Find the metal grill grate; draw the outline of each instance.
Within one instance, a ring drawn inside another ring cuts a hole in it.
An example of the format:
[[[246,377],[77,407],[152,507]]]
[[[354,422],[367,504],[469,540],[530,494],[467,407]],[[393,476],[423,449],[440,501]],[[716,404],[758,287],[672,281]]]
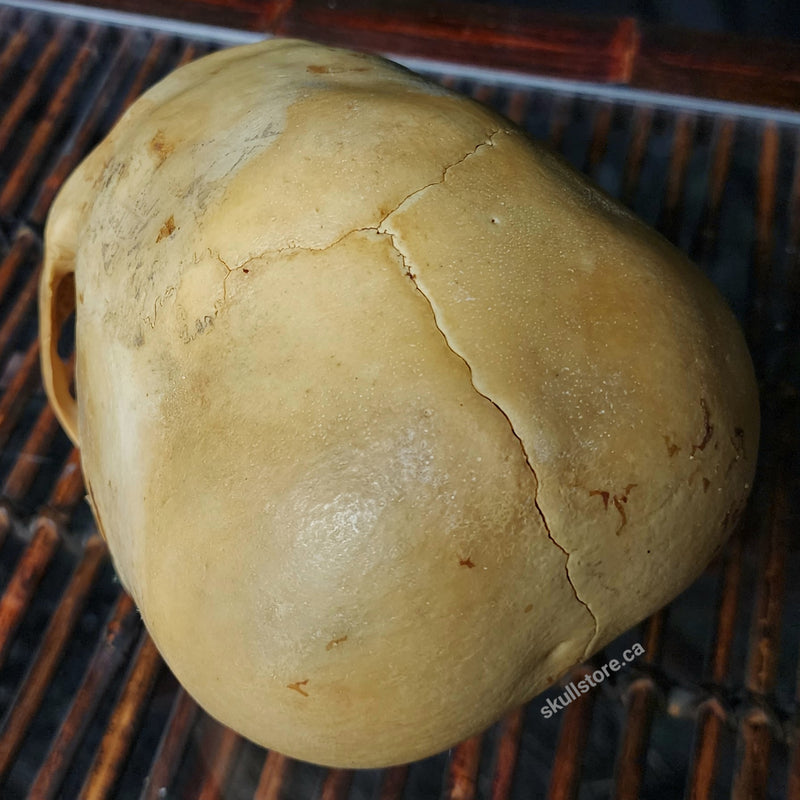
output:
[[[330,771],[295,762],[253,746],[208,718],[178,686],[158,657],[129,598],[121,592],[84,501],[78,456],[59,429],[40,387],[35,303],[43,221],[55,193],[70,171],[141,91],[173,68],[220,44],[0,7],[0,591],[0,793],[3,797],[124,798],[353,798],[582,798],[800,798],[800,746],[797,698],[800,557],[790,534],[798,525],[800,336],[800,116],[680,106],[568,84],[505,81],[491,74],[430,64],[431,76],[493,106],[563,152],[565,156],[693,256],[720,287],[745,325],[763,388],[764,430],[759,479],[745,519],[721,558],[672,605],[606,648],[611,657],[636,640],[644,644],[647,656],[549,721],[541,717],[537,700],[472,741],[423,762],[384,771]]]

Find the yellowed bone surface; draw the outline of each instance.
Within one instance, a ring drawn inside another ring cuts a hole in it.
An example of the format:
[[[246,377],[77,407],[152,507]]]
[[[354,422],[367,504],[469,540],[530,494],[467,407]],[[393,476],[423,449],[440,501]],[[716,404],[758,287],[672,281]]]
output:
[[[295,757],[335,766],[378,766],[421,758],[477,732],[687,587],[722,544],[748,495],[758,444],[758,409],[752,369],[740,330],[716,291],[683,256],[504,119],[378,58],[290,40],[274,40],[214,54],[175,72],[144,95],[66,183],[48,219],[41,298],[44,380],[63,424],[80,445],[88,492],[121,579],[138,604],[153,639],[178,678],[211,714],[252,739]],[[74,274],[77,309],[77,406],[55,354],[59,289]]]

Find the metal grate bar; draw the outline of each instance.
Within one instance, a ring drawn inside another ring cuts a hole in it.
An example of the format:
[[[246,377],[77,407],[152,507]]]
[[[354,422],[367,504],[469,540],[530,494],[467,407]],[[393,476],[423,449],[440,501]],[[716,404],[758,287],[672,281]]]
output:
[[[75,128],[73,135],[67,138],[61,150],[61,156],[41,187],[30,217],[35,224],[43,225],[50,206],[58,190],[86,152],[92,138],[97,131],[100,121],[119,89],[121,83],[130,68],[134,36],[132,32],[128,32],[124,37],[121,45],[117,50],[103,81],[99,86],[95,97],[86,107],[86,112]]]
[[[616,766],[616,786],[614,796],[617,800],[634,800],[639,797],[644,777],[645,761],[653,719],[659,701],[660,693],[653,675],[645,673],[635,679],[629,687],[627,702],[627,718]],[[643,662],[645,666],[654,667],[660,663],[666,612],[663,610],[650,617],[646,624]]]
[[[21,328],[27,317],[32,313],[37,296],[40,273],[38,265],[31,273],[19,294],[15,303],[0,327],[0,364],[4,361],[8,350],[17,332]]]
[[[267,755],[254,796],[252,800],[278,800],[289,771],[290,759],[277,752],[270,751]],[[390,791],[384,796],[382,789],[381,800],[388,800],[392,797],[402,796],[402,787],[398,793],[395,787],[399,783],[404,784],[406,775],[402,775],[402,781],[397,781],[390,787]]]
[[[1,726],[0,747],[0,776],[5,775],[18,751],[34,716],[39,709],[86,602],[90,590],[107,555],[105,544],[99,536],[93,536],[86,543],[82,558],[75,569],[71,580],[43,636],[39,650],[9,711]]]
[[[154,79],[157,73],[158,64],[165,55],[171,43],[170,39],[162,34],[154,37],[146,56],[137,72],[133,81],[122,102],[121,108],[123,113]]]
[[[45,760],[34,778],[29,796],[33,800],[45,800],[55,797],[94,713],[114,674],[122,663],[136,635],[139,624],[139,617],[133,602],[125,593],[121,593],[117,601],[80,686],[51,746]]]
[[[54,35],[40,55],[33,69],[30,73],[22,89],[16,96],[14,101],[0,123],[0,151],[6,148],[14,132],[30,107],[40,93],[46,77],[56,61],[62,54],[66,47],[75,27],[74,23],[66,20],[58,24]]]
[[[721,203],[730,168],[736,125],[735,120],[728,118],[719,118],[715,120],[712,146],[713,158],[709,176],[708,189],[702,217],[697,229],[691,249],[692,256],[701,263],[707,263],[712,255],[719,233]]]
[[[446,790],[444,795],[447,800],[473,800],[476,795],[476,784],[481,754],[482,736],[479,735],[466,740],[453,749],[448,768]]]
[[[674,242],[678,240],[678,232],[683,212],[682,203],[686,181],[686,175],[693,144],[696,121],[695,115],[683,111],[676,119],[670,168],[668,172],[666,189],[659,229],[667,238]]]
[[[183,754],[198,712],[198,706],[183,688],[179,688],[174,699],[172,710],[159,743],[157,751],[143,790],[140,800],[159,800],[171,784],[177,772],[179,760]]]
[[[738,600],[741,581],[743,554],[742,528],[738,527],[726,552],[710,662],[709,676],[712,694],[699,705],[694,753],[688,779],[688,800],[699,800],[711,797],[717,774],[718,760],[718,750],[724,727],[727,723],[729,715],[723,696],[723,686],[726,682],[729,670],[732,645],[736,625]]]
[[[608,140],[614,112],[613,104],[606,102],[600,102],[595,111],[592,132],[592,137],[583,166],[583,171],[588,174],[594,174],[598,166],[602,160],[607,150]]]
[[[102,30],[98,26],[93,26],[56,92],[48,105],[45,115],[38,124],[14,170],[10,174],[0,195],[0,216],[9,217],[15,214],[23,195],[33,181],[39,166],[45,157],[48,148],[57,133],[64,118],[74,101],[75,93],[98,54],[96,47],[101,39]]]
[[[28,607],[44,572],[53,556],[59,543],[58,531],[52,521],[44,518],[37,525],[32,539],[17,565],[12,578],[0,601],[0,667],[7,656],[9,647],[21,619]]]
[[[595,700],[595,694],[585,693],[570,704],[565,713],[559,736],[559,741],[550,781],[548,800],[570,800],[577,797],[580,783],[581,765],[588,740]],[[593,671],[582,664],[571,673],[570,680],[577,683]]]
[[[346,800],[353,777],[352,770],[338,769],[329,770],[322,787],[320,795],[320,800]]]
[[[762,362],[767,341],[768,307],[768,297],[771,284],[773,236],[775,212],[775,196],[776,190],[780,136],[777,126],[768,122],[763,129],[759,167],[756,215],[756,237],[753,262],[751,291],[752,299],[747,323],[751,346],[754,350],[756,361]]]
[[[22,227],[16,234],[12,248],[4,257],[0,266],[0,299],[5,299],[10,285],[20,269],[35,250],[38,243],[34,234],[28,227]]]
[[[12,578],[0,601],[0,668],[6,656],[10,643],[23,615],[27,609],[39,583],[60,542],[58,527],[58,516],[67,515],[80,499],[80,491],[75,491],[74,474],[79,472],[78,456],[74,455],[64,467],[51,497],[50,506],[59,512],[56,517],[46,509],[35,522],[31,541],[17,565]]]
[[[782,477],[784,473],[781,469],[776,476],[775,493],[771,499],[767,534],[762,537],[763,551],[763,565],[759,580],[759,589],[752,626],[752,635],[746,685],[750,698],[739,726],[741,761],[736,774],[732,794],[733,800],[758,800],[767,796],[771,748],[778,727],[768,698],[774,688],[777,666],[778,639],[782,609],[786,539],[785,521],[787,516],[786,491]]]
[[[201,752],[207,754],[203,761],[199,778],[199,787],[190,795],[198,800],[223,800],[226,795],[225,789],[242,742],[241,738],[232,730],[213,721],[206,733],[204,746],[201,747]]]
[[[80,794],[80,800],[102,800],[110,796],[122,771],[146,703],[162,665],[158,651],[149,635],[143,631],[119,700],[107,725],[105,733]]]
[[[638,107],[634,113],[634,130],[624,168],[621,198],[624,203],[629,206],[634,206],[634,196],[637,188],[651,130],[653,118],[653,109],[648,107]]]
[[[28,348],[19,369],[14,376],[0,400],[0,447],[4,447],[31,394],[38,385],[40,379],[39,370],[39,343],[37,338]]]
[[[27,18],[23,25],[14,32],[12,38],[5,46],[0,56],[0,81],[4,78],[11,70],[21,56],[32,37],[37,31],[39,20],[35,17]],[[0,11],[0,30],[5,31],[10,28],[11,9],[5,8]]]
[[[53,438],[59,429],[59,425],[51,406],[47,405],[40,414],[30,434],[19,454],[12,470],[8,476],[3,488],[3,496],[13,503],[20,503],[28,491],[40,469],[41,464]],[[74,359],[70,364],[70,369],[74,363]]]
[[[574,100],[573,96],[567,95],[559,95],[555,100],[554,107],[552,111],[550,119],[549,140],[553,148],[561,151],[566,130],[569,122]]]

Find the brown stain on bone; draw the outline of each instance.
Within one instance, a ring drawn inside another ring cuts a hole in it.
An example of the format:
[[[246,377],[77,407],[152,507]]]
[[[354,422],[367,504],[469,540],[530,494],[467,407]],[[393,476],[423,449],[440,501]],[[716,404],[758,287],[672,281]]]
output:
[[[589,490],[589,497],[596,496],[601,496],[604,504],[604,508],[607,509],[609,502],[610,494],[608,491],[598,490]]]
[[[533,608],[533,604],[528,604],[523,610],[524,613],[529,613]]]
[[[627,485],[621,493],[612,495],[610,492],[603,490],[589,490],[589,496],[598,496],[602,497],[604,503],[604,507],[607,511],[610,499],[622,519],[615,532],[618,536],[627,523],[627,515],[625,509],[625,504],[627,504],[631,490],[639,484],[633,483]]]
[[[176,229],[174,218],[174,214],[170,216],[161,227],[156,242],[157,243],[173,234]]]
[[[312,74],[335,74],[345,72],[365,72],[370,69],[366,67],[356,67],[329,65],[317,65],[313,64],[307,66],[306,71]]]
[[[302,687],[306,686],[310,680],[306,679],[301,681],[300,681],[287,685],[287,689],[288,688],[297,692],[303,696],[308,698],[309,694]]]
[[[703,477],[702,481],[703,483],[703,489],[704,493],[707,493],[709,487],[711,482],[707,477]]]
[[[663,436],[666,446],[669,457],[673,457],[682,449],[678,445],[673,442],[670,436],[666,435]]]
[[[710,412],[705,399],[701,398],[700,403],[704,416],[704,430],[703,437],[699,444],[692,444],[691,454],[692,458],[698,450],[704,450],[710,441],[713,435],[714,427],[711,423],[710,418]]]
[[[464,566],[471,569],[475,567],[474,563],[469,556],[463,559],[459,557],[459,565]]]
[[[343,643],[348,640],[347,634],[345,636],[333,639],[327,643],[326,647],[326,651],[330,651],[339,645]]]
[[[615,495],[613,499],[614,504],[621,517],[621,521],[617,528],[615,532],[618,536],[627,523],[627,517],[621,499]],[[627,502],[627,498],[625,498],[625,502]]]
[[[156,169],[158,169],[175,149],[175,144],[167,140],[164,131],[159,129],[150,141],[149,146],[150,151],[156,161]]]

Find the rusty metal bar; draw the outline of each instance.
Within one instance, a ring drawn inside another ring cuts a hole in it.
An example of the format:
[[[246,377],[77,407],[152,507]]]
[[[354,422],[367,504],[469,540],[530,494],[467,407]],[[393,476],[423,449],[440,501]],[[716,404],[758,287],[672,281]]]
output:
[[[203,764],[203,778],[195,797],[199,800],[224,800],[226,795],[225,788],[240,748],[242,740],[238,734],[229,728],[218,723],[214,722],[215,729],[215,746],[206,753]]]
[[[258,785],[252,800],[279,800],[281,789],[284,784],[291,763],[289,758],[274,751],[269,751],[262,769]]]
[[[346,800],[351,784],[353,776],[352,770],[342,769],[329,769],[321,789],[320,800]]]
[[[30,185],[54,135],[59,128],[73,101],[74,95],[98,55],[95,46],[100,38],[102,29],[94,24],[89,30],[89,34],[49,103],[45,115],[37,125],[24,151],[19,157],[0,194],[0,215],[10,216],[14,214],[24,194]]]
[[[506,800],[510,795],[517,763],[521,736],[525,715],[525,705],[506,715],[501,725],[500,734],[495,761],[491,789],[490,800]]]
[[[36,269],[31,272],[29,277],[19,294],[13,306],[0,326],[0,364],[2,364],[10,344],[14,336],[24,320],[33,312],[37,296],[40,273],[40,268],[38,264]]]
[[[183,66],[204,55],[208,52],[208,47],[194,43],[190,43],[184,46],[181,56],[176,66],[176,68]]]
[[[772,277],[772,255],[780,134],[778,126],[773,122],[766,122],[763,128],[759,166],[755,237],[752,270],[751,302],[747,322],[753,352],[757,362],[763,363],[763,351],[765,343],[768,314],[769,293]]]
[[[198,712],[198,706],[184,688],[179,687],[174,700],[172,708],[149,773],[144,785],[140,800],[159,800],[167,794],[174,778]]]
[[[474,800],[477,796],[476,785],[480,760],[483,735],[478,735],[466,740],[455,747],[452,751],[449,764],[445,792],[443,796],[444,800]]]
[[[732,800],[758,800],[766,797],[771,751],[776,725],[771,712],[768,697],[774,688],[777,673],[781,616],[783,608],[787,533],[785,521],[788,515],[788,505],[785,470],[777,468],[772,471],[774,490],[770,503],[767,529],[762,537],[763,558],[759,576],[758,591],[752,624],[749,658],[745,686],[750,695],[751,702],[744,714],[739,727],[741,759],[734,777]]]
[[[157,66],[167,49],[170,39],[161,33],[153,38],[145,58],[142,63],[121,104],[121,116],[142,93],[152,80]]]
[[[657,701],[657,691],[654,681],[648,677],[642,677],[633,682],[629,690],[627,721],[617,759],[616,782],[614,798],[618,800],[634,800],[639,797],[643,779],[646,755],[650,732]]]
[[[526,116],[528,105],[530,101],[530,96],[529,92],[521,90],[514,90],[511,94],[507,110],[507,116],[518,125],[522,126]]]
[[[83,608],[98,572],[107,554],[105,544],[99,536],[93,535],[86,543],[83,557],[74,571],[70,583],[62,596],[46,630],[35,658],[3,722],[0,740],[0,777],[6,773],[16,755],[34,716],[39,709]]]
[[[33,68],[28,74],[27,79],[15,96],[13,102],[5,112],[0,123],[0,151],[5,150],[16,129],[33,102],[40,94],[42,85],[57,59],[63,52],[71,35],[75,29],[75,23],[69,20],[62,20],[56,27],[54,35],[50,37],[47,44],[40,54]]]
[[[80,451],[74,447],[70,452],[66,460],[60,476],[52,492],[47,504],[48,513],[66,516],[70,514],[75,505],[85,496],[80,460]]]
[[[39,360],[39,342],[37,338],[31,344],[26,352],[20,367],[9,384],[0,400],[0,448],[4,447],[14,428],[31,393],[40,381]]]
[[[623,174],[621,196],[622,202],[628,206],[632,206],[638,186],[643,162],[651,132],[654,112],[651,107],[636,107],[633,118],[633,129],[630,143],[628,149]]]
[[[704,262],[710,258],[718,238],[720,212],[723,194],[727,183],[736,128],[736,121],[730,117],[715,120],[711,146],[713,155],[709,173],[708,186],[702,217],[691,246],[691,256],[699,261]]]
[[[558,744],[554,759],[548,795],[548,800],[573,800],[577,797],[580,784],[581,766],[590,728],[595,698],[595,692],[589,692],[581,695],[569,705],[564,713]],[[584,679],[586,675],[590,675],[592,670],[585,665],[581,665],[572,672],[571,680],[576,682]]]
[[[56,194],[70,173],[86,154],[90,143],[102,119],[118,90],[123,79],[129,71],[135,34],[129,30],[124,37],[105,73],[104,79],[81,120],[76,124],[73,134],[68,137],[61,148],[61,156],[40,187],[30,218],[34,224],[43,225],[47,214]]]
[[[143,630],[134,658],[119,699],[115,707],[80,793],[79,800],[103,800],[112,796],[113,789],[122,772],[147,702],[162,665],[157,648],[147,632]]]
[[[594,119],[592,129],[592,137],[587,152],[584,164],[583,171],[589,174],[593,174],[605,155],[614,111],[613,105],[608,102],[600,102],[597,106],[594,113]]]
[[[47,510],[35,521],[33,538],[20,559],[0,602],[0,667],[3,663],[14,634],[60,541],[58,525],[64,519],[55,519]],[[80,469],[74,457],[67,459],[50,499],[50,508],[62,516],[67,516],[82,494],[74,491],[75,471],[80,475]]]
[[[36,523],[34,536],[16,565],[14,572],[0,602],[0,667],[4,663],[11,641],[45,571],[57,549],[60,540],[56,525],[45,517]]]
[[[36,775],[28,796],[30,800],[48,800],[55,797],[86,730],[102,697],[124,659],[139,627],[139,616],[134,604],[128,595],[121,592],[82,680],[45,760]]]
[[[710,799],[715,796],[717,771],[718,750],[726,725],[726,710],[717,697],[711,697],[703,702],[698,712],[696,745],[690,770],[687,797],[691,800]]]
[[[53,439],[60,427],[51,406],[47,404],[41,412],[28,438],[19,453],[12,469],[7,477],[3,488],[2,495],[13,503],[21,503],[39,471],[41,464],[49,457],[45,455]]]
[[[557,150],[561,150],[563,143],[565,133],[569,122],[573,107],[574,99],[571,95],[559,95],[555,95],[551,112],[548,138],[552,147]]]
[[[678,236],[682,212],[685,181],[689,160],[691,154],[696,121],[694,115],[685,112],[678,115],[675,125],[672,150],[663,206],[659,228],[669,240],[675,242]]]
[[[38,243],[36,236],[30,228],[22,227],[17,234],[10,249],[0,264],[0,299],[4,298],[13,279],[33,249]]]
[[[736,627],[738,599],[742,573],[742,561],[744,556],[743,529],[739,526],[725,552],[725,557],[709,671],[711,684],[718,687],[725,682],[729,671],[731,651]],[[727,714],[718,697],[713,695],[699,705],[694,751],[688,773],[687,790],[687,800],[710,800],[714,795],[718,757],[717,753],[726,720]]]
[[[408,765],[401,765],[384,770],[378,796],[378,800],[402,800],[408,776]]]
[[[615,800],[634,800],[638,798],[643,780],[646,756],[653,719],[659,700],[659,692],[654,679],[647,674],[635,679],[628,690],[628,707],[625,725],[615,767]],[[645,655],[642,660],[645,665],[655,665],[660,661],[667,610],[662,609],[647,620],[643,645],[645,649]]]
[[[6,43],[4,50],[0,54],[0,80],[4,79],[7,73],[15,64],[27,46],[31,38],[36,32],[38,21],[35,17],[28,17],[23,25],[15,31],[10,41]],[[0,11],[0,30],[4,30],[10,14],[10,9],[6,7]]]
[[[473,99],[483,104],[492,107],[492,101],[497,93],[497,87],[487,84],[476,83],[473,87],[472,95]]]

